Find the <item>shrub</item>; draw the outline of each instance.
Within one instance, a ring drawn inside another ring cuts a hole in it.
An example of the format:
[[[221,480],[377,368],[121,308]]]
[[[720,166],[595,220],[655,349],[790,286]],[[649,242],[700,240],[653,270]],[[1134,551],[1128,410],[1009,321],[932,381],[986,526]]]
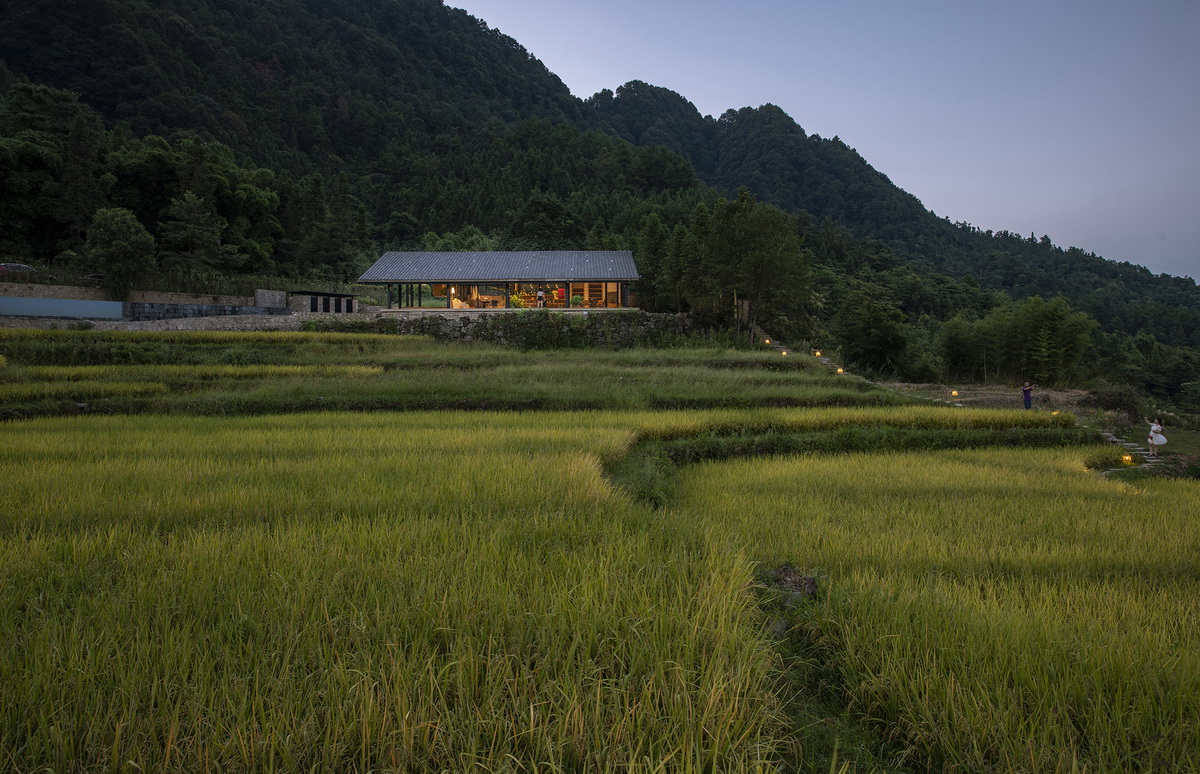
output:
[[[1132,421],[1138,420],[1144,413],[1144,401],[1133,388],[1128,385],[1112,384],[1105,382],[1098,382],[1080,402],[1083,406],[1124,413]]]

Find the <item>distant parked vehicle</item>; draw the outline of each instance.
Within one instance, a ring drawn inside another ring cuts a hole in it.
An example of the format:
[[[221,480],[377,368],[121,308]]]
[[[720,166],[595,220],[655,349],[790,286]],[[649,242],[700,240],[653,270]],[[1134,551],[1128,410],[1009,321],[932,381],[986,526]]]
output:
[[[0,263],[0,275],[12,273],[17,274],[37,273],[37,269],[29,265],[18,263]]]

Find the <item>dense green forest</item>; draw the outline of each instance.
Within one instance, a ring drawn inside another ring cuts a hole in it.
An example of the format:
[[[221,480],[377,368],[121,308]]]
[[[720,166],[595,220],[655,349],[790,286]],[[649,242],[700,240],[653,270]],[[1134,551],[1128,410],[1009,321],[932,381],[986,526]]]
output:
[[[728,324],[735,301],[744,301],[763,327],[789,339],[840,345],[856,367],[916,379],[1021,379],[1073,384],[1100,376],[1186,403],[1200,401],[1200,291],[1190,279],[1161,276],[1039,238],[988,232],[935,216],[840,141],[807,134],[790,116],[770,104],[705,118],[681,95],[636,81],[581,101],[519,43],[439,0],[18,0],[0,11],[0,255],[61,276],[102,273],[117,296],[145,282],[196,289],[242,274],[349,284],[381,250],[453,245],[468,249],[632,249],[644,278],[639,296],[649,309],[690,311],[703,326]]]

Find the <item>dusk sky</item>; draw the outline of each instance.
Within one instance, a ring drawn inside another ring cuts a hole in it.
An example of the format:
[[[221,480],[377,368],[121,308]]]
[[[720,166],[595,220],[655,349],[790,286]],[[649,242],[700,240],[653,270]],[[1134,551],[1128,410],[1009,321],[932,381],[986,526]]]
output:
[[[1200,278],[1200,3],[1195,0],[1014,0],[1005,4],[927,0],[748,0],[739,4],[708,0],[610,0],[604,3],[570,3],[559,0],[446,0],[517,40],[582,98],[636,79],[677,91],[706,115],[718,116],[727,109],[773,103],[787,112],[811,135],[838,136],[875,168],[939,215],[987,229],[1048,236],[1059,246],[1077,246],[1110,259],[1144,265],[1152,271]]]

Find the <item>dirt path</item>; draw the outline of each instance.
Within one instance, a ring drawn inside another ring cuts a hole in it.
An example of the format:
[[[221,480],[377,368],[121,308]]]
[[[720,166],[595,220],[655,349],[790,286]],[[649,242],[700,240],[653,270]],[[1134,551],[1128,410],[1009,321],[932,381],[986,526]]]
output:
[[[939,384],[928,384],[897,382],[878,382],[879,386],[907,395],[942,400],[966,407],[1000,409],[1006,408],[1019,409],[1023,407],[1020,386],[996,385],[971,385],[956,387]],[[1079,414],[1084,410],[1080,402],[1089,394],[1083,390],[1055,390],[1038,387],[1033,392],[1033,410],[1068,411]],[[958,394],[952,394],[956,389]]]

